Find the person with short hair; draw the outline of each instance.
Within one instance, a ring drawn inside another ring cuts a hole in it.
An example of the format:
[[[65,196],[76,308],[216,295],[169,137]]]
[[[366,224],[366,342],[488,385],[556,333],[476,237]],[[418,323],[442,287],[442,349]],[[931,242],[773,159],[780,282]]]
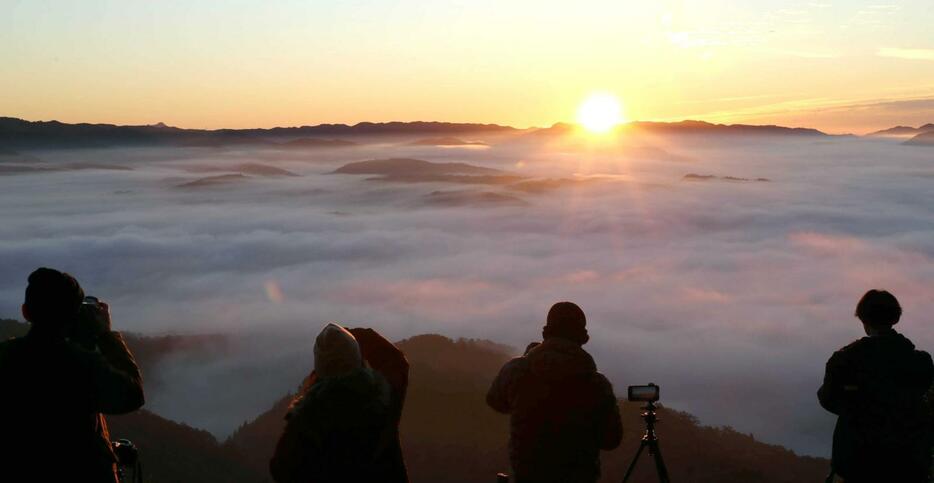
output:
[[[585,314],[579,306],[570,302],[558,302],[550,308],[542,333],[543,341],[529,345],[525,354],[506,363],[492,384],[487,395],[487,403],[494,411],[510,415],[510,458],[516,483],[594,483],[600,476],[599,450],[612,450],[621,443],[622,427],[617,399],[609,382],[597,369],[593,358],[581,347],[589,341]]]
[[[113,331],[108,304],[101,302],[85,301],[84,292],[77,280],[69,274],[45,267],[35,270],[29,277],[21,313],[31,326],[25,337],[0,342],[0,419],[0,481],[59,481],[116,482],[115,462],[104,414],[123,414],[139,409],[144,403],[141,373],[120,333]]]
[[[832,477],[847,483],[876,482],[926,483],[930,462],[930,423],[924,403],[924,397],[934,377],[934,367],[930,354],[916,349],[911,341],[893,329],[902,316],[902,308],[894,296],[885,290],[869,290],[857,304],[855,315],[862,323],[866,336],[835,352],[827,363],[824,381],[818,392],[819,402],[825,409],[838,416],[833,436]]]

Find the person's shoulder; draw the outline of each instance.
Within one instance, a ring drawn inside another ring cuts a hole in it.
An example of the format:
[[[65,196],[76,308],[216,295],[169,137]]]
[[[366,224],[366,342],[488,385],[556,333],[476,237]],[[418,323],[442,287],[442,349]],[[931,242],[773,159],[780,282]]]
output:
[[[934,366],[934,362],[931,356],[928,352],[921,350],[915,350],[914,353],[916,361],[919,365]]]
[[[527,356],[517,356],[507,361],[503,366],[503,371],[516,371],[527,370],[529,366],[529,360]]]
[[[519,378],[530,371],[530,366],[528,358],[525,356],[518,356],[507,361],[502,367],[499,373],[499,379],[514,380],[519,379]]]
[[[867,346],[870,340],[870,337],[863,337],[853,341],[834,352],[831,358],[831,360],[856,356],[860,354]]]
[[[599,372],[594,372],[592,376],[592,380],[595,386],[602,392],[607,392],[612,393],[613,391],[612,383],[609,380],[603,373]]]

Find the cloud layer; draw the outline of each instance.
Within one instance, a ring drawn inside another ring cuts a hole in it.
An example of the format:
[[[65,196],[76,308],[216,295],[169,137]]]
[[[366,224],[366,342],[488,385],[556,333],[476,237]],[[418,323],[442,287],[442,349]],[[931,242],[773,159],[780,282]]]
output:
[[[123,166],[131,170],[48,171],[0,176],[0,316],[17,316],[27,273],[43,264],[76,273],[88,292],[110,300],[119,327],[140,332],[228,332],[243,335],[240,352],[204,360],[172,359],[164,365],[162,392],[150,398],[152,410],[224,434],[295,386],[310,367],[312,334],[330,320],[376,327],[395,339],[426,332],[491,339],[521,347],[538,336],[549,305],[558,300],[575,300],[586,310],[593,341],[588,346],[621,395],[627,384],[660,383],[666,404],[695,413],[707,424],[726,424],[807,453],[828,455],[833,420],[817,406],[815,395],[829,353],[861,335],[852,308],[865,289],[884,286],[901,298],[906,315],[899,327],[923,349],[934,346],[930,314],[934,312],[934,173],[930,150],[852,137],[767,140],[639,140],[639,150],[506,142],[482,150],[410,145],[408,139],[327,151],[280,151],[253,149],[185,149],[83,150],[29,153],[50,164],[95,163]],[[586,183],[553,183],[554,189],[520,191],[501,186],[366,181],[366,175],[329,174],[344,163],[381,158],[413,158],[439,162],[463,162],[535,178],[594,177]],[[211,173],[234,172],[245,162],[273,166],[301,176],[275,177],[251,175],[234,183],[177,187]],[[687,173],[752,179],[769,178],[770,183],[683,182]],[[465,192],[456,203],[431,203],[432,192]],[[491,203],[483,192],[511,197],[524,203]]]

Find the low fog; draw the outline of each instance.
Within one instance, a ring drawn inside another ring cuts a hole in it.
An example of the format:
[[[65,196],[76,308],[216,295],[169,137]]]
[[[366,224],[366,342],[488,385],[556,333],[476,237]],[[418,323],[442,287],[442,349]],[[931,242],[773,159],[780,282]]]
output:
[[[33,151],[0,157],[0,317],[18,318],[27,275],[38,266],[56,267],[75,274],[88,292],[110,302],[116,328],[143,334],[229,334],[229,343],[198,354],[170,354],[149,377],[148,409],[223,437],[297,386],[312,366],[313,335],[329,321],[376,328],[395,340],[422,333],[488,339],[520,348],[538,337],[550,304],[562,300],[576,301],[587,313],[591,342],[586,346],[622,397],[628,384],[659,383],[663,404],[695,414],[704,424],[725,425],[807,454],[829,456],[833,418],[818,406],[815,394],[832,351],[863,335],[852,310],[865,289],[885,287],[901,299],[905,315],[897,327],[923,349],[934,350],[934,188],[934,150],[886,140],[848,137],[648,138],[610,144],[586,139],[571,141],[520,136],[438,147],[412,137],[354,139],[355,145],[286,150],[263,147],[88,149]],[[332,173],[348,163],[391,158],[465,164],[414,170],[405,163],[372,163],[349,174]]]

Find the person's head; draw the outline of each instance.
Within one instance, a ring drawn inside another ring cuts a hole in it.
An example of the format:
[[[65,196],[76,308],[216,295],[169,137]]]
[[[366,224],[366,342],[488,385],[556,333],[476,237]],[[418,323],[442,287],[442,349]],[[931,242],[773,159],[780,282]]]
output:
[[[351,333],[336,323],[329,323],[317,337],[314,348],[315,370],[319,378],[323,378],[344,375],[363,366],[361,351],[357,341]]]
[[[84,292],[77,280],[69,274],[45,267],[41,267],[30,274],[25,292],[25,299],[22,309],[23,317],[32,324],[34,328],[47,333],[64,333],[76,319],[84,298]]]
[[[867,330],[872,329],[876,330],[889,328],[899,322],[902,312],[902,310],[898,301],[892,294],[884,290],[877,290],[873,289],[865,293],[858,303],[855,312],[855,316],[861,320]]]
[[[586,329],[586,318],[584,313],[580,307],[574,303],[565,301],[554,304],[548,312],[546,324],[542,331],[543,339],[548,339],[553,337],[557,337],[570,340],[583,345],[589,341],[589,336]]]

